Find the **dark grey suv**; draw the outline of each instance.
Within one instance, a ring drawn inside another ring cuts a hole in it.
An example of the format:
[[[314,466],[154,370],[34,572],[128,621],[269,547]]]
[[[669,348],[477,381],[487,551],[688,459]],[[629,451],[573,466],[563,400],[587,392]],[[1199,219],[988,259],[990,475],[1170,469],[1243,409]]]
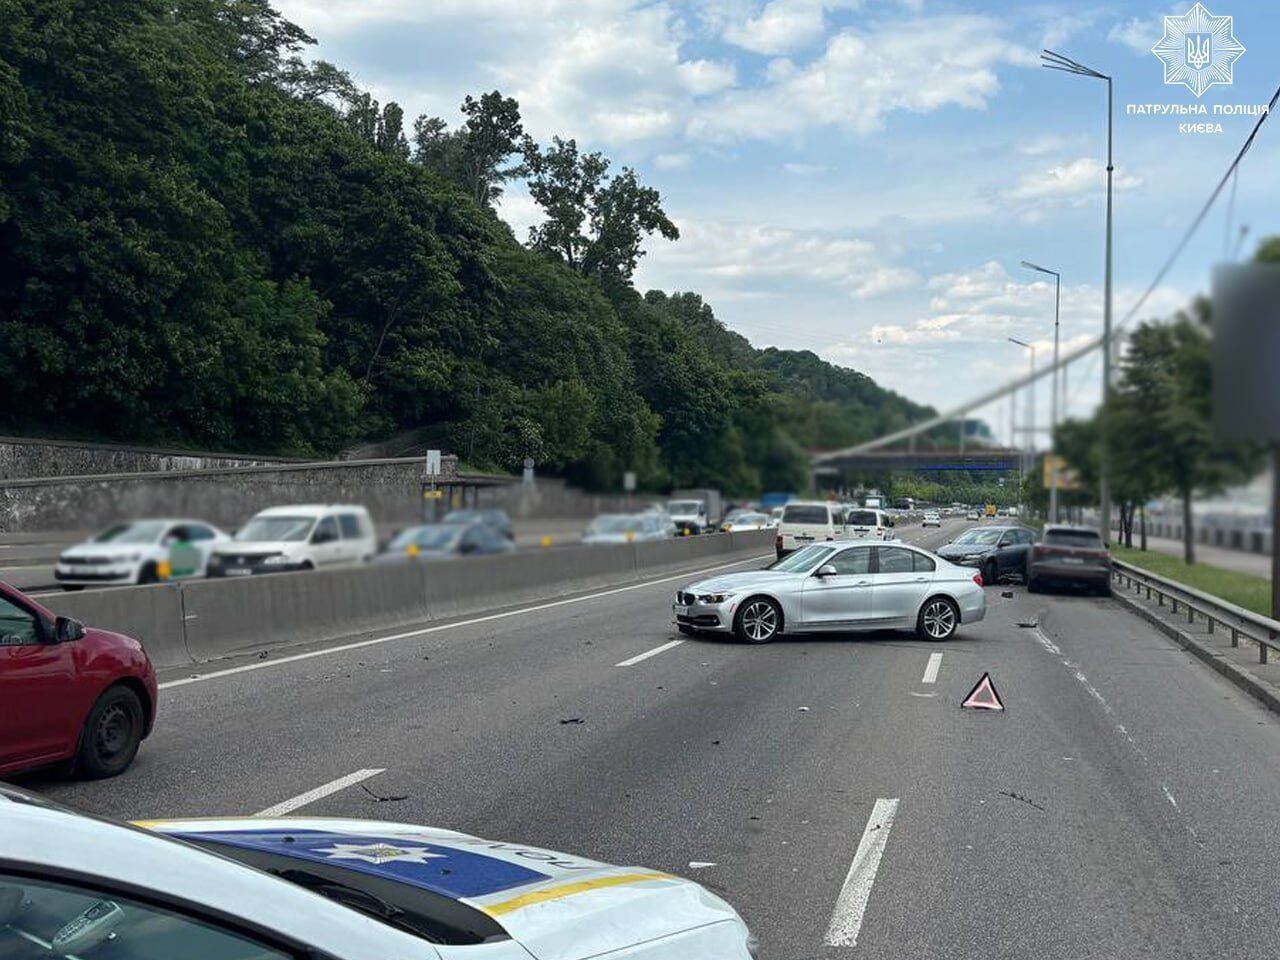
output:
[[[936,551],[938,555],[953,563],[975,567],[981,571],[985,585],[992,585],[1009,576],[1016,575],[1025,578],[1030,549],[1036,538],[1035,532],[1027,527],[984,525],[968,529]]]

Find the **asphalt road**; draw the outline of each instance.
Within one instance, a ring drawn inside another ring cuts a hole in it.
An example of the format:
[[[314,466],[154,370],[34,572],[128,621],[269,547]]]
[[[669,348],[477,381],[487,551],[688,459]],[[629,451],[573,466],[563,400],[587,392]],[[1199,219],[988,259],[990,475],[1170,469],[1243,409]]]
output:
[[[690,875],[730,900],[762,939],[766,958],[1275,957],[1280,951],[1274,908],[1280,883],[1280,838],[1271,823],[1280,775],[1280,721],[1112,600],[1026,594],[1021,586],[990,588],[988,618],[944,645],[895,634],[784,640],[761,648],[693,638],[623,667],[619,664],[681,638],[670,627],[670,595],[681,582],[670,580],[374,645],[279,663],[249,662],[245,671],[164,688],[158,727],[129,773],[114,781],[81,784],[30,778],[25,784],[82,809],[124,817],[254,813],[363,769],[384,772],[301,807],[305,812],[421,822]],[[958,705],[984,670],[991,670],[1006,713],[963,712]],[[952,520],[942,532],[902,529],[903,538],[934,546],[966,525]],[[826,946],[832,926],[847,943],[852,926],[857,945]]]

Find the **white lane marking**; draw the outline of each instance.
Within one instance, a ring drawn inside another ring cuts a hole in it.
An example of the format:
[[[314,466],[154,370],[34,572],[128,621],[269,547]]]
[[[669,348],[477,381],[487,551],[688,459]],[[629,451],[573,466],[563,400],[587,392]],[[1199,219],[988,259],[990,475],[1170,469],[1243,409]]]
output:
[[[930,654],[921,682],[924,684],[932,684],[936,682],[943,656],[942,652],[935,652]]]
[[[359,770],[260,811],[253,815],[259,817],[276,817],[283,816],[315,801],[385,772],[384,768]]]
[[[688,866],[692,869],[703,869],[717,866],[716,862],[690,861]]]
[[[1174,796],[1166,784],[1161,784],[1164,794],[1176,812],[1180,810],[1179,806]]]
[[[926,698],[933,698],[937,696],[935,693],[909,692],[913,697]]]
[[[582,596],[547,602],[517,609],[370,639],[210,672],[160,683],[158,688],[163,690],[290,663],[445,631],[607,597],[659,584],[693,577],[723,569],[758,561],[774,554],[759,555],[742,560],[699,569]]]
[[[838,898],[825,938],[825,943],[830,946],[855,946],[877,871],[897,809],[898,799],[880,799],[876,801]]]
[[[616,667],[626,667],[631,666],[663,652],[678,646],[686,641],[676,639],[615,664]]]
[[[1040,644],[1049,652],[1056,655],[1061,655],[1061,651],[1059,647],[1050,640],[1042,631],[1038,626],[1032,632]]]

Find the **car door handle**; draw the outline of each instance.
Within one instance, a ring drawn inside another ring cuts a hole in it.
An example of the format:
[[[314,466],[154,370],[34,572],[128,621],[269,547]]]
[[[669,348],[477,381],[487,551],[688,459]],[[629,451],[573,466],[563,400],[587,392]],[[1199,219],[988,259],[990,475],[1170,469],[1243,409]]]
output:
[[[915,578],[915,582],[928,582],[929,578],[923,576]]]

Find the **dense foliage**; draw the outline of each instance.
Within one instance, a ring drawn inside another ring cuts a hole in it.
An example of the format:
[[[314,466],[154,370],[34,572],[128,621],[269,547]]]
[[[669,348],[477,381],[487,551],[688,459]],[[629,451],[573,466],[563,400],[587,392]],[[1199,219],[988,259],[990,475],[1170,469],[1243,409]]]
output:
[[[507,468],[529,456],[553,471],[598,487],[616,487],[624,470],[637,469],[645,486],[712,484],[737,492],[804,485],[804,447],[850,444],[928,413],[867,379],[804,352],[758,350],[725,329],[696,294],[638,294],[630,283],[646,237],[678,238],[656,191],[569,140],[541,147],[523,133],[518,104],[496,92],[465,100],[460,128],[426,116],[408,126],[398,104],[380,105],[333,65],[300,58],[309,38],[260,0],[140,0],[105,4],[71,0],[0,0],[0,338],[0,400],[8,429],[304,454],[333,454],[353,442],[422,429],[472,463]],[[505,183],[523,178],[546,215],[524,246],[494,212]]]

